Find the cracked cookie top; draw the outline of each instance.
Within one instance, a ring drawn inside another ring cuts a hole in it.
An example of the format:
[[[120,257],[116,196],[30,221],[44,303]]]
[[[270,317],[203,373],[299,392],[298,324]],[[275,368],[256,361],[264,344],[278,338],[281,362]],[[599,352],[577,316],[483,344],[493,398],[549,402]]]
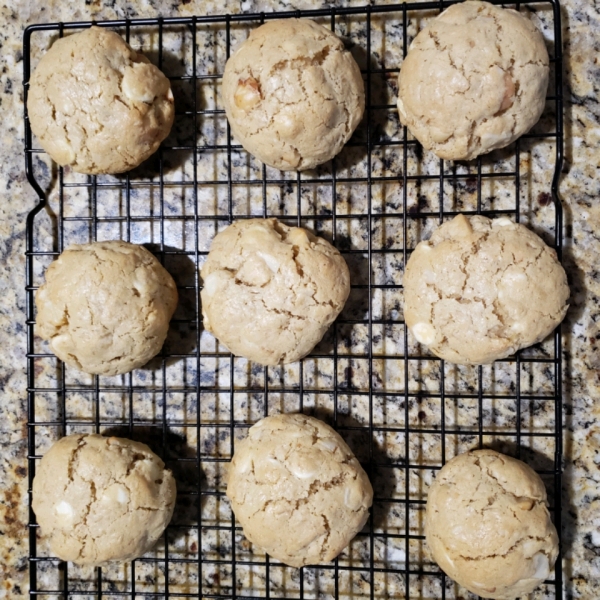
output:
[[[27,105],[32,131],[38,138],[42,147],[61,166],[70,165],[74,171],[91,174],[118,173],[133,169],[157,150],[160,144],[168,135],[174,119],[174,104],[169,79],[143,55],[135,51],[116,33],[103,28],[92,27],[84,31],[57,40],[42,58],[31,77]]]
[[[176,499],[176,485],[172,474],[160,459],[145,444],[126,439],[90,434],[75,434],[62,438],[51,447],[38,464],[33,484],[32,505],[43,535],[49,539],[52,551],[59,558],[79,564],[99,565],[109,561],[126,561],[139,557],[153,546],[171,519]]]
[[[289,227],[274,218],[236,221],[216,236],[212,243],[208,257],[202,269],[203,287],[201,294],[204,327],[233,353],[265,365],[294,362],[306,356],[322,338],[328,328],[342,310],[350,291],[349,270],[342,256],[329,242],[313,235],[303,228]]]
[[[451,460],[441,469],[429,490],[427,503],[425,532],[428,545],[436,561],[449,576],[472,592],[482,597],[507,600],[527,595],[548,577],[558,554],[558,535],[548,512],[546,490],[540,477],[525,463],[491,450],[476,450],[459,455]]]
[[[468,1],[450,6],[416,36],[402,65],[399,77],[398,108],[401,120],[422,145],[444,159],[469,160],[497,148],[505,147],[532,128],[543,112],[549,74],[549,59],[542,34],[529,19],[514,10],[497,7],[486,2]]]
[[[317,419],[300,414],[283,414],[265,418],[249,429],[248,437],[237,444],[229,470],[227,491],[235,516],[242,525],[246,537],[273,557],[292,567],[325,563],[333,560],[362,528],[368,519],[373,493],[368,477],[344,440],[329,426]]]
[[[176,308],[178,296],[175,282],[154,256],[142,246],[116,240],[80,245],[72,244],[47,269],[44,283],[36,292],[37,322],[36,333],[43,339],[48,340],[51,350],[64,362],[86,373],[109,375],[125,373],[144,365],[160,351],[166,337],[170,320]]]
[[[540,237],[523,225],[514,223],[505,217],[491,220],[485,217],[459,215],[438,228],[429,239],[418,244],[407,262],[403,279],[405,320],[416,340],[429,347],[437,356],[457,364],[486,364],[508,356],[520,349],[542,341],[563,320],[568,308],[569,290],[565,271],[558,261],[554,250],[546,245]]]
[[[303,170],[312,168],[329,160],[336,155],[350,138],[362,117],[365,103],[363,82],[359,67],[340,39],[328,29],[308,19],[285,19],[270,21],[254,30],[227,61],[223,77],[222,98],[229,123],[235,136],[246,150],[268,165],[283,170]]]

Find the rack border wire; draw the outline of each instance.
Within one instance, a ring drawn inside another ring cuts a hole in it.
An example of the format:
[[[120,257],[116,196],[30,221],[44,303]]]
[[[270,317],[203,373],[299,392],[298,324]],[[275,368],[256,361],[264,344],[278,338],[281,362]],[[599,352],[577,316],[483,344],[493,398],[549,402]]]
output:
[[[221,78],[221,73],[197,75],[197,27],[212,24],[224,26],[226,56],[230,56],[232,24],[259,24],[274,18],[301,17],[328,19],[333,31],[339,18],[365,17],[367,58],[371,56],[371,20],[373,15],[400,14],[403,57],[408,49],[408,15],[422,11],[441,11],[457,1],[441,0],[415,3],[221,15],[37,24],[25,28],[23,46],[25,149],[25,173],[39,200],[26,219],[27,428],[29,516],[29,597],[163,598],[277,598],[270,585],[272,562],[267,555],[264,560],[247,560],[236,556],[236,536],[241,532],[232,514],[228,524],[210,525],[203,521],[201,498],[223,496],[217,489],[201,489],[202,463],[226,463],[228,458],[202,456],[200,445],[201,430],[229,431],[229,453],[233,453],[236,430],[250,425],[234,421],[236,393],[256,394],[257,387],[234,384],[234,357],[229,355],[229,388],[201,386],[202,358],[223,358],[223,353],[201,351],[201,314],[198,291],[201,287],[198,267],[194,272],[193,285],[183,286],[195,293],[194,316],[177,323],[195,329],[196,349],[191,352],[161,354],[162,383],[150,390],[163,395],[161,421],[134,419],[134,395],[150,388],[135,384],[131,372],[122,386],[103,387],[96,375],[91,386],[68,385],[62,368],[57,387],[43,387],[36,384],[35,361],[53,356],[36,350],[34,296],[35,292],[34,259],[58,255],[63,250],[64,228],[72,221],[89,221],[95,240],[104,221],[123,222],[126,241],[132,238],[132,227],[140,220],[150,220],[160,228],[160,257],[163,262],[170,256],[193,256],[197,266],[200,255],[199,224],[207,220],[228,222],[257,215],[233,214],[234,187],[254,184],[262,188],[263,215],[268,216],[267,186],[288,184],[291,180],[271,175],[263,164],[260,177],[237,181],[232,174],[232,154],[242,147],[232,143],[231,128],[226,123],[226,143],[174,147],[170,150],[191,149],[192,180],[165,181],[163,149],[159,149],[159,181],[139,182],[128,172],[120,182],[101,182],[93,175],[84,183],[64,182],[64,168],[57,169],[59,208],[55,247],[52,251],[35,250],[35,219],[48,204],[48,195],[35,174],[34,157],[43,152],[34,146],[26,107],[31,65],[31,36],[38,32],[55,32],[61,37],[68,31],[98,26],[124,29],[126,41],[138,28],[155,27],[158,31],[158,66],[163,64],[163,28],[179,25],[188,27],[192,37],[192,74],[188,79],[194,83],[191,115],[196,135],[200,117],[224,113],[214,109],[200,109],[196,82]],[[460,435],[464,430],[446,425],[446,401],[471,400],[477,401],[477,444],[481,447],[486,436],[495,433],[484,426],[484,401],[516,401],[516,426],[501,433],[517,440],[515,455],[521,457],[521,436],[543,439],[551,437],[554,444],[553,466],[538,471],[553,481],[554,492],[551,509],[560,536],[561,529],[562,419],[562,367],[560,326],[555,332],[552,357],[514,357],[500,362],[516,365],[516,394],[488,394],[484,388],[482,366],[477,369],[477,389],[462,393],[447,391],[444,361],[411,350],[405,322],[373,317],[372,292],[399,289],[400,285],[374,282],[373,258],[391,251],[372,247],[372,221],[382,216],[373,212],[371,189],[375,183],[402,183],[402,208],[397,212],[384,212],[384,216],[402,219],[403,244],[401,251],[404,264],[410,251],[407,244],[410,214],[407,191],[410,182],[439,181],[439,208],[417,211],[416,218],[437,218],[440,222],[460,211],[444,209],[444,185],[447,179],[468,180],[474,174],[448,174],[440,158],[438,175],[408,174],[409,151],[417,146],[404,127],[401,141],[374,141],[372,111],[395,108],[371,103],[372,76],[393,73],[399,69],[376,69],[368,59],[362,72],[366,80],[366,142],[349,141],[349,146],[361,145],[367,148],[367,175],[346,177],[338,175],[337,159],[333,158],[330,178],[295,176],[297,214],[286,218],[300,226],[305,219],[332,221],[331,238],[335,245],[338,221],[351,220],[356,214],[339,214],[336,209],[337,187],[344,184],[366,183],[367,205],[367,250],[347,250],[345,254],[367,254],[368,280],[352,287],[368,295],[368,318],[338,320],[333,326],[333,352],[310,354],[311,358],[333,359],[332,425],[343,434],[368,433],[368,456],[365,466],[370,475],[379,467],[404,472],[404,500],[376,496],[376,500],[403,506],[405,533],[375,532],[373,509],[368,524],[368,564],[356,566],[335,561],[320,568],[324,573],[333,572],[333,597],[340,598],[340,579],[346,574],[363,573],[371,600],[375,598],[375,575],[393,574],[404,582],[404,598],[417,598],[411,591],[412,580],[431,577],[439,581],[439,597],[445,599],[453,588],[444,574],[411,560],[411,543],[421,542],[424,536],[410,532],[413,507],[424,506],[424,499],[411,499],[410,473],[438,469],[447,459],[446,435]],[[193,464],[199,487],[188,494],[194,498],[198,547],[196,558],[169,557],[169,533],[185,526],[170,525],[164,535],[164,558],[145,558],[131,563],[128,590],[107,589],[101,567],[95,571],[95,589],[84,591],[71,587],[68,564],[50,556],[38,556],[37,525],[31,505],[32,484],[39,455],[36,444],[36,427],[59,427],[64,435],[70,427],[89,427],[91,422],[68,418],[66,392],[90,392],[94,398],[94,432],[108,426],[126,426],[132,435],[137,426],[160,428],[163,448],[168,444],[169,427],[196,428],[195,456],[175,459]],[[423,392],[410,392],[407,383],[403,390],[382,393],[403,402],[404,426],[383,426],[374,424],[374,360],[401,360],[406,383],[410,379],[410,365],[425,360],[439,363],[439,390],[425,392],[426,397],[440,402],[440,427],[411,427],[409,402],[423,396]],[[555,104],[553,133],[527,134],[522,139],[554,139],[555,153],[550,194],[554,210],[554,246],[561,259],[563,218],[558,186],[563,160],[563,107],[561,17],[559,0],[536,0],[509,3],[491,0],[493,4],[522,8],[543,5],[551,9],[555,51],[550,62],[555,82],[546,99]],[[356,426],[340,423],[339,397],[351,393],[340,385],[339,363],[345,355],[339,352],[340,325],[367,325],[368,349],[351,357],[368,361],[368,390],[353,390],[351,395],[368,399],[368,423]],[[167,419],[167,393],[195,393],[199,405],[203,392],[229,393],[229,423],[204,423],[197,408],[195,423]],[[194,198],[193,214],[173,217],[194,224],[193,250],[183,251],[165,249],[165,227],[170,218],[164,207],[165,189],[175,186],[190,187]],[[477,204],[472,214],[509,214],[519,221],[521,139],[515,145],[515,170],[501,175],[515,180],[515,209],[485,210],[482,204],[482,183],[499,174],[483,172],[481,157],[476,163]],[[533,430],[523,434],[521,424],[521,401],[553,402],[554,426],[551,433]],[[441,439],[441,465],[429,466],[410,459],[410,433],[439,435]],[[301,184],[330,185],[332,192],[331,215],[302,214]],[[551,394],[524,393],[520,388],[521,365],[543,365],[552,370],[554,386]],[[373,327],[402,325],[403,355],[373,354]],[[372,175],[373,148],[397,145],[402,152],[402,172],[396,176]],[[193,385],[167,387],[166,358],[193,358],[198,374]],[[225,187],[227,194],[227,213],[203,216],[199,210],[198,185]],[[226,151],[226,180],[198,181],[198,165],[201,152]],[[374,565],[375,539],[397,539],[404,542],[404,567]],[[159,213],[139,218],[131,214],[131,194],[139,185],[158,189]],[[198,568],[198,592],[169,592],[170,565],[192,565]],[[231,534],[231,556],[228,560],[202,559],[203,536],[212,531]],[[403,433],[404,460],[383,460],[374,453],[374,434]],[[127,394],[129,409],[126,420],[101,419],[100,395],[108,390]],[[74,187],[90,189],[90,217],[68,217],[63,212],[65,192]],[[162,589],[154,592],[136,589],[136,564],[158,564],[165,574]],[[235,585],[239,567],[264,568],[264,595],[247,595]],[[98,191],[117,187],[125,193],[125,215],[98,215]],[[232,582],[228,592],[212,593],[203,586],[203,568],[216,566],[229,567]],[[36,420],[36,394],[53,393],[60,408],[58,419]],[[299,363],[299,386],[276,387],[277,394],[299,394],[299,411],[304,409],[304,399],[323,390],[304,384],[304,362]],[[57,589],[39,588],[40,564],[55,565],[60,577]],[[550,597],[562,598],[562,564],[559,556],[553,580],[546,582]],[[263,416],[269,411],[269,372],[264,367]],[[297,593],[284,597],[305,598],[305,568],[299,574]]]

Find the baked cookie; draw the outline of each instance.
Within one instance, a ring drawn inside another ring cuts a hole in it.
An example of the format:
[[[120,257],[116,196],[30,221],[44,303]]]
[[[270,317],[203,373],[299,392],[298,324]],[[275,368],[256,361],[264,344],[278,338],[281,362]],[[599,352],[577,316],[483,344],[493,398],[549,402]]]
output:
[[[300,414],[288,414],[267,417],[250,428],[247,438],[237,444],[229,470],[227,492],[235,515],[242,526],[246,537],[273,557],[293,567],[330,562],[343,550],[366,523],[372,502],[373,490],[366,474],[343,439],[332,429],[320,420]]]
[[[160,351],[166,337],[170,320],[175,310],[178,297],[175,282],[154,256],[142,246],[116,240],[80,245],[72,244],[47,269],[44,283],[36,293],[37,321],[36,333],[43,339],[48,340],[52,351],[64,362],[86,373],[109,375],[125,373],[144,365]]]
[[[568,308],[569,290],[565,271],[557,260],[556,252],[528,228],[505,217],[492,220],[482,216],[458,216],[438,228],[429,239],[418,244],[407,262],[404,275],[404,317],[407,325],[417,340],[428,347],[439,357],[458,364],[486,364],[508,356],[520,349],[542,341],[563,320]]]
[[[138,557],[151,549],[171,519],[176,501],[176,484],[171,472],[165,468],[164,462],[144,444],[130,440],[93,434],[74,434],[61,439],[53,445],[38,464],[33,484],[32,505],[43,535],[49,538],[52,551],[59,558],[79,564],[99,565],[108,561],[127,561]]]
[[[412,42],[399,74],[398,108],[401,121],[422,144],[441,158],[455,160],[469,160],[497,148],[505,147],[532,128],[539,119],[544,109],[549,73],[549,58],[542,35],[529,19],[512,9],[504,9],[485,2],[465,1],[451,6],[432,21]]]
[[[233,134],[246,150],[268,165],[283,170],[303,170],[312,168],[329,160],[336,155],[350,138],[362,117],[365,103],[363,82],[359,67],[340,39],[328,29],[308,19],[284,19],[270,21],[254,30],[227,61],[222,83],[222,100]]]
[[[27,103],[28,113],[32,131],[37,136],[42,147],[61,166],[70,165],[74,171],[87,174],[118,173],[132,169],[153,154],[169,133],[174,119],[174,102],[169,80],[146,57],[132,49],[119,35],[104,28],[93,27],[58,40],[42,58],[31,77]]]
[[[216,236],[202,270],[204,285],[201,294],[204,327],[233,353],[264,365],[295,362],[306,356],[322,338],[327,329],[342,310],[350,291],[349,270],[342,256],[331,244],[302,228],[288,227],[274,218],[237,221]]]
[[[558,555],[558,537],[547,508],[547,495],[541,478],[525,463],[491,450],[478,450],[459,455],[447,463],[438,474],[429,491],[427,503],[425,532],[428,545],[436,561],[446,574],[473,593],[482,597],[507,600],[526,596],[548,577]]]

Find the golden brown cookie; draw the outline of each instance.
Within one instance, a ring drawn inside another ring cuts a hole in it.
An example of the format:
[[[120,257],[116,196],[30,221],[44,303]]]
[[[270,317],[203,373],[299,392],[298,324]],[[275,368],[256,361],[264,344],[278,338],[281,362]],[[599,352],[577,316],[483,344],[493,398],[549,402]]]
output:
[[[525,463],[491,450],[478,450],[459,455],[447,463],[438,474],[429,491],[426,512],[426,540],[436,561],[449,576],[473,593],[486,598],[508,600],[527,595],[548,577],[558,555],[558,535],[548,512],[546,490],[540,477]]]
[[[469,160],[494,149],[506,146],[531,129],[543,113],[549,74],[549,58],[542,35],[529,19],[516,11],[495,6],[487,2],[468,1],[454,4],[433,20],[417,36],[411,44],[399,76],[398,108],[402,122],[422,144],[442,158],[456,160]]]
[[[328,29],[308,19],[285,19],[270,21],[254,30],[245,42],[241,44],[227,62],[223,76],[222,99],[232,132],[246,150],[268,165],[283,170],[303,170],[312,168],[333,158],[349,139],[360,121],[364,110],[364,88],[360,69],[339,38]]]
[[[408,260],[404,275],[404,315],[406,323],[417,340],[427,346],[439,357],[458,364],[486,364],[508,356],[520,349],[543,341],[563,319],[568,309],[569,290],[565,271],[557,260],[556,252],[531,230],[504,217],[492,220],[482,216],[458,216],[438,227],[429,240],[418,244]]]
[[[308,354],[321,339],[328,328],[342,310],[350,291],[349,270],[342,256],[329,242],[313,235],[303,228],[289,227],[274,218],[237,221],[216,236],[212,243],[209,255],[202,269],[203,287],[201,295],[204,326],[233,353],[265,365],[294,362]]]
[[[178,296],[175,282],[154,256],[142,246],[117,240],[81,245],[71,245],[47,269],[44,283],[36,293],[37,321],[36,333],[49,342],[51,350],[64,362],[86,373],[109,375],[125,373],[144,365],[160,351],[167,334],[170,320],[176,308]]]
[[[27,103],[30,124],[41,145],[59,165],[70,165],[74,171],[91,174],[118,173],[132,169],[153,154],[169,133],[174,119],[174,103],[169,80],[145,56],[135,51],[117,34],[104,28],[92,27],[80,33],[73,34],[56,41],[40,61],[31,77]]]
[[[300,414],[289,414],[267,417],[250,428],[247,438],[237,444],[229,470],[227,492],[237,519],[242,524],[246,537],[273,557],[290,566],[299,567],[310,564],[321,564],[333,560],[348,544],[366,523],[372,502],[373,490],[366,474],[343,439],[332,429],[320,420]]]
[[[33,483],[32,505],[43,535],[49,538],[52,551],[60,558],[80,564],[98,565],[110,561],[127,561],[138,557],[151,549],[170,521],[175,506],[176,486],[171,471],[167,470],[162,460],[144,444],[130,440],[93,434],[75,434],[60,439],[47,452],[38,465]]]

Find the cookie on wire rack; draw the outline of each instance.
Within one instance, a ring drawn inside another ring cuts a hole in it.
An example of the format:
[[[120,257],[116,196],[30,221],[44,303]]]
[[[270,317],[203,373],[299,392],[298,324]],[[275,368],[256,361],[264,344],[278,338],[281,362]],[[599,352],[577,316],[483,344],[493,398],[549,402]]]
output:
[[[159,457],[145,444],[127,439],[90,434],[74,434],[62,438],[51,447],[39,463],[33,483],[32,506],[44,536],[49,539],[52,551],[61,559],[87,565],[101,565],[107,562],[133,560],[152,548],[170,521],[175,507],[176,493],[175,479]]]
[[[350,276],[348,266],[339,251],[324,239],[316,236],[303,228],[288,226],[274,218],[238,220],[217,235],[213,241],[206,261],[202,268],[203,287],[201,297],[204,327],[233,353],[264,365],[295,362],[307,355],[322,338],[326,331],[342,310],[350,292]]]
[[[169,133],[174,119],[174,100],[168,78],[142,54],[134,50],[116,33],[103,28],[93,27],[57,40],[42,58],[31,76],[27,104],[31,128],[43,148],[61,166],[69,165],[74,171],[87,174],[119,173],[131,170],[154,153]]]
[[[429,239],[418,244],[407,262],[404,275],[404,315],[406,323],[415,338],[441,358],[457,364],[486,364],[506,357],[547,337],[563,319],[568,309],[569,290],[565,271],[557,259],[556,252],[531,230],[505,217],[491,219],[481,216],[468,217],[461,214],[440,226]]]
[[[350,138],[362,118],[365,102],[364,87],[359,67],[340,39],[330,30],[308,19],[282,19],[270,21],[254,30],[227,61],[223,78],[222,99],[233,134],[246,150],[268,165],[283,170],[304,170],[312,168],[333,158]]]
[[[175,282],[156,258],[143,246],[118,240],[85,244],[71,244],[48,268],[45,274],[45,282],[36,292],[37,317],[36,334],[48,341],[52,351],[67,364],[83,372],[110,376],[126,373],[145,364],[159,352],[166,338],[170,320],[177,306],[178,296]]]
[[[558,535],[549,515],[546,489],[539,475],[524,462],[485,448],[461,454],[452,459],[441,469],[429,490],[427,502],[425,531],[427,542],[435,560],[448,575],[473,593],[485,598],[509,600],[528,595],[548,577],[558,555]]]
[[[544,109],[549,76],[549,58],[542,34],[530,20],[515,10],[501,8],[486,2],[466,1],[451,6],[432,21],[415,38],[402,65],[398,80],[398,108],[401,121],[422,144],[441,158],[453,160],[469,160],[497,148],[503,148],[531,129],[538,121]]]
[[[364,470],[340,435],[320,420],[301,414],[281,414],[265,418],[251,427],[246,438],[237,444],[228,474],[227,496],[247,538],[275,558],[292,567],[326,563],[334,559],[364,526],[368,518],[373,496],[373,489]]]

